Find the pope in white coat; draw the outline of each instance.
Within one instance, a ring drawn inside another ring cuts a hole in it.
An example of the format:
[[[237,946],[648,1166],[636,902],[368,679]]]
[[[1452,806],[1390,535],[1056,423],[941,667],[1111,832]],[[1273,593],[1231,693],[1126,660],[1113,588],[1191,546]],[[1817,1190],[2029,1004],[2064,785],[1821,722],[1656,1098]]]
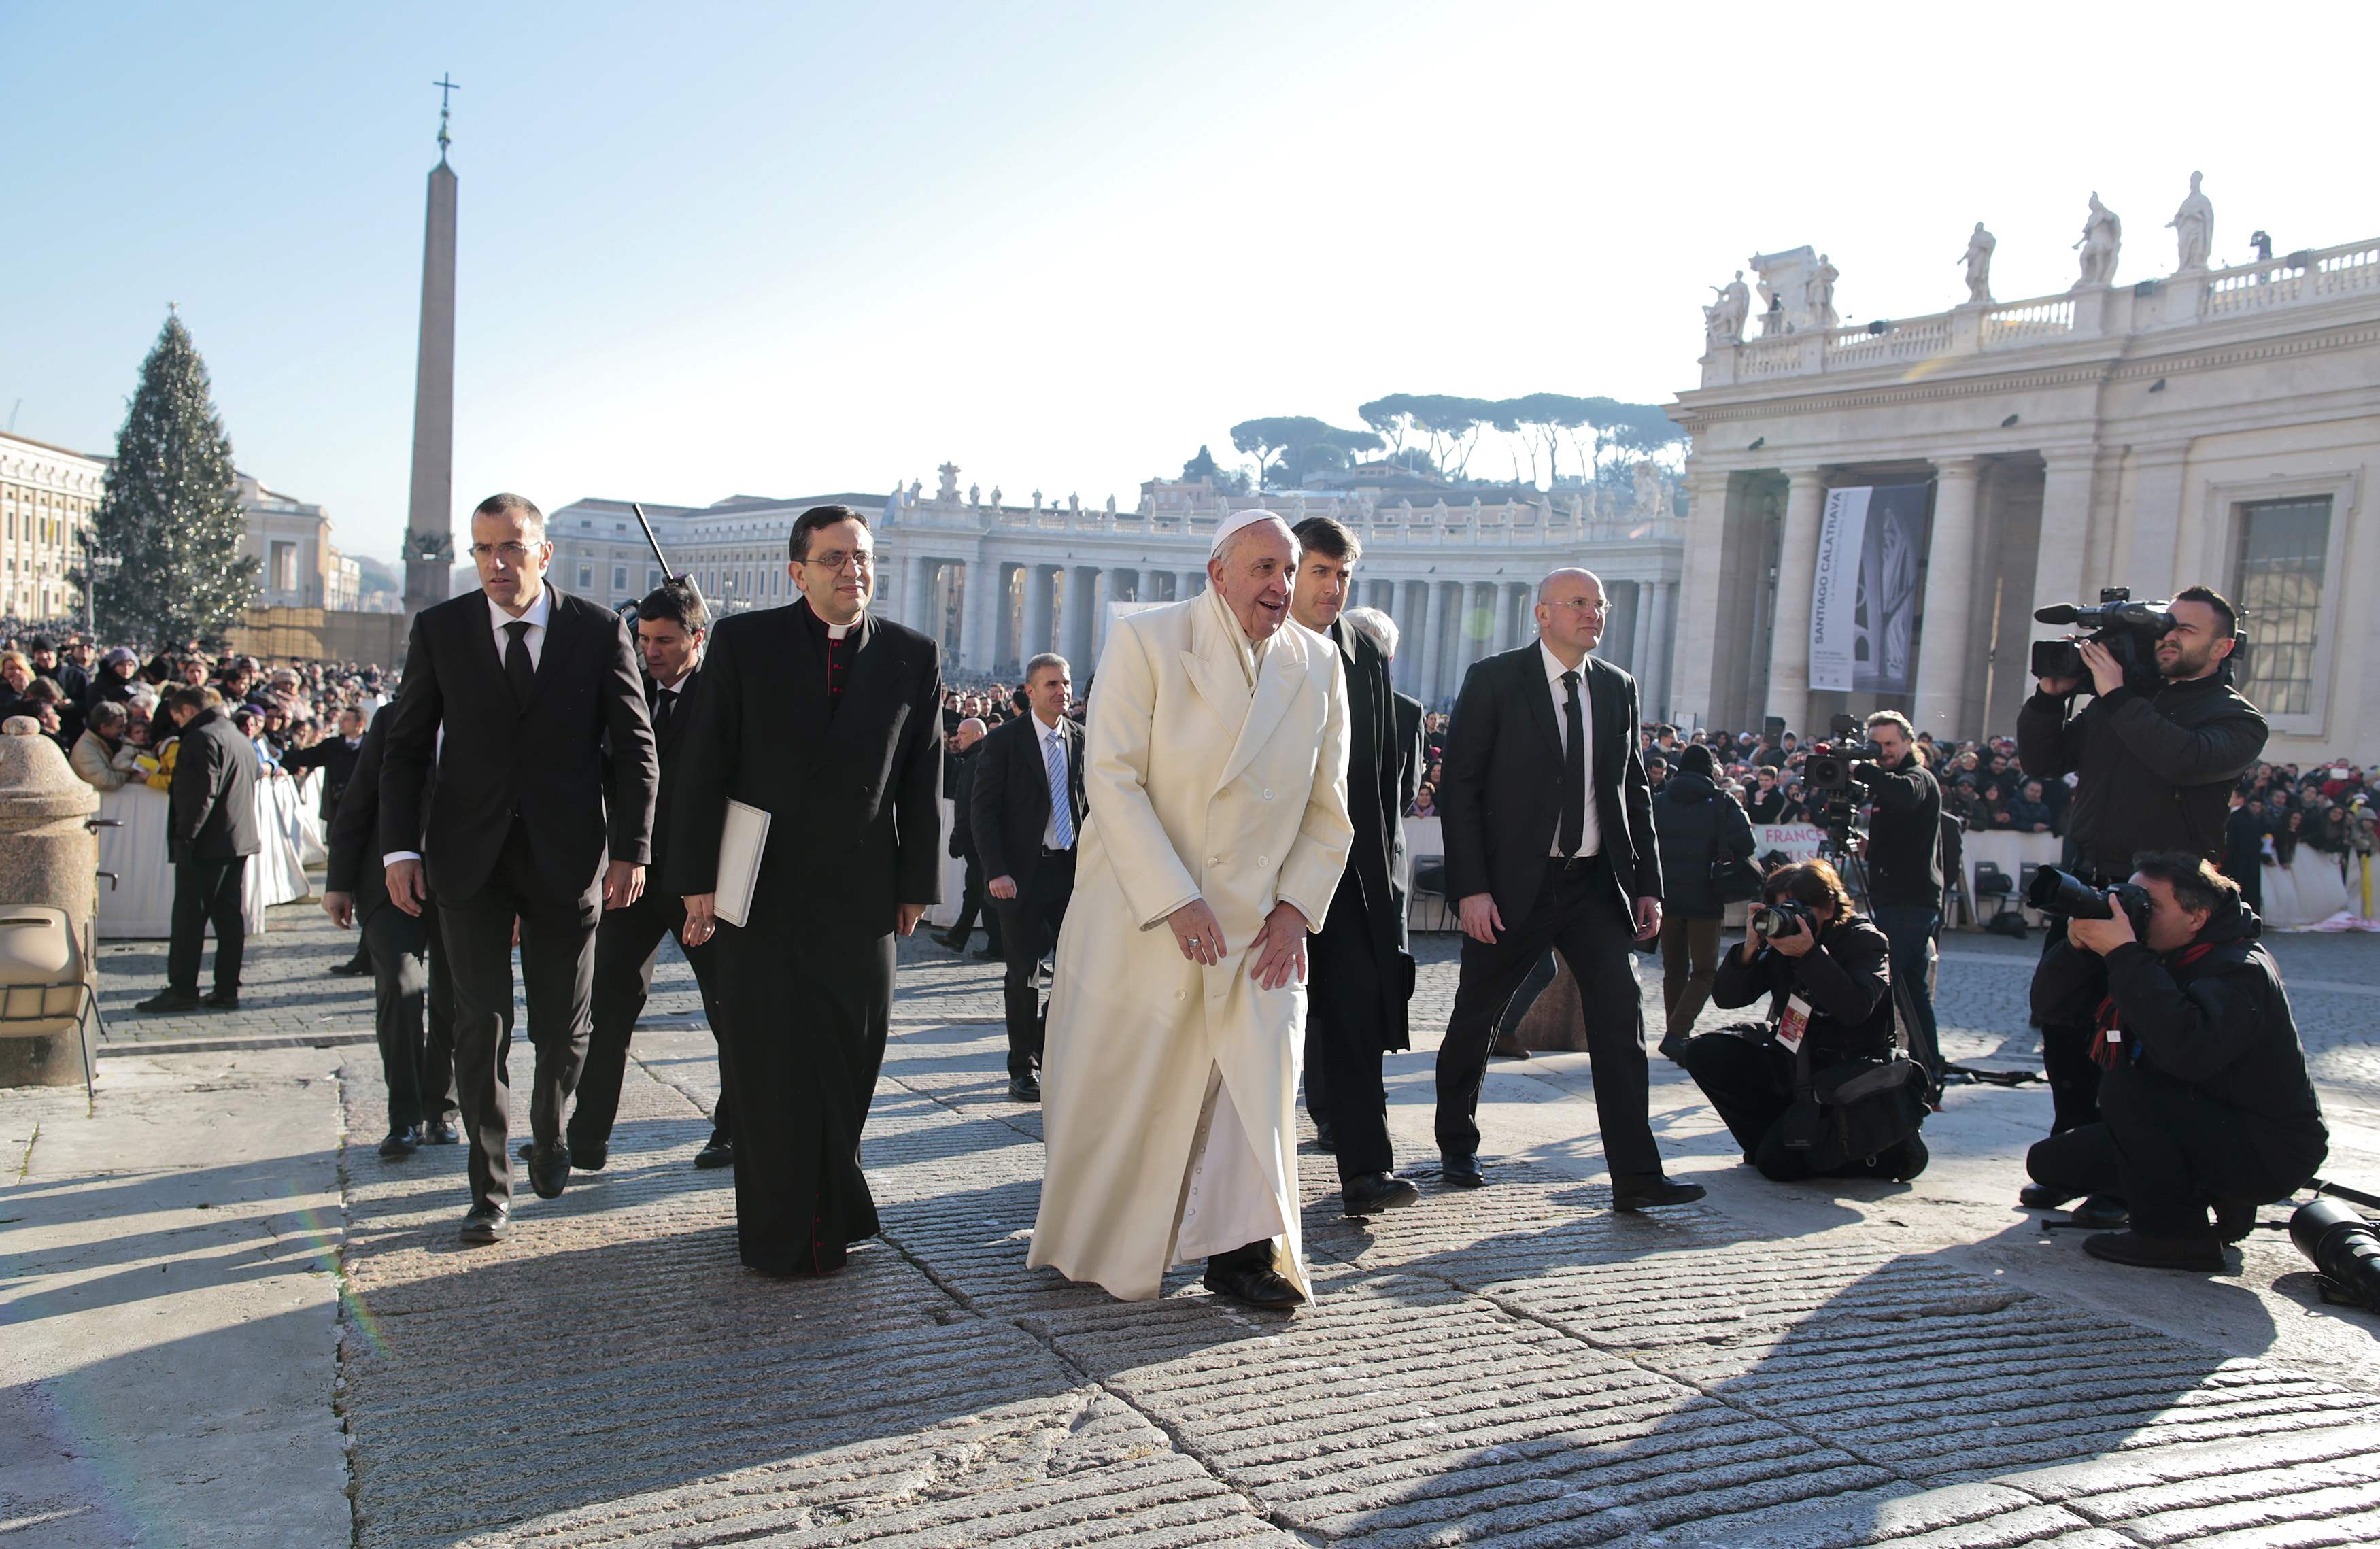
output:
[[[1220,525],[1204,594],[1116,621],[1099,660],[1087,711],[1085,759],[1087,808],[1075,890],[1061,935],[1042,1074],[1048,1166],[1029,1260],[1129,1300],[1154,1300],[1169,1265],[1206,1257],[1208,1288],[1252,1305],[1284,1308],[1312,1298],[1300,1247],[1293,1106],[1305,1010],[1305,935],[1320,926],[1353,844],[1346,805],[1347,709],[1336,650],[1287,621],[1298,548],[1285,523],[1265,512],[1241,512]]]

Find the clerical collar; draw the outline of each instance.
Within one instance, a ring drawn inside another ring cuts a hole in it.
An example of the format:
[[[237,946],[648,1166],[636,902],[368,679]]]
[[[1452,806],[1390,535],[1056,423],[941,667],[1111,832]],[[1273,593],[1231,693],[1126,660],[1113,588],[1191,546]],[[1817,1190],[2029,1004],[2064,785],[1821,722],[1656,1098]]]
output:
[[[843,640],[865,621],[864,611],[848,624],[834,624],[824,620],[811,606],[806,596],[798,604],[806,620],[813,630],[823,635],[826,638],[838,641]]]

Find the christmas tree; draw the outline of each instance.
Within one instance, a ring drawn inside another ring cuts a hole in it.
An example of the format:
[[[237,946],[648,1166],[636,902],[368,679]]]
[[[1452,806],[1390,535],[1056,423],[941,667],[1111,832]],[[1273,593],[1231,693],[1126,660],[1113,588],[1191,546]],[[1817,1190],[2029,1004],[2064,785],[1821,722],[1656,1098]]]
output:
[[[251,601],[257,589],[256,561],[239,553],[244,524],[231,445],[213,404],[206,368],[178,315],[169,315],[142,370],[93,521],[91,563],[97,575],[76,577],[92,589],[95,621],[103,639],[171,642],[220,635]]]

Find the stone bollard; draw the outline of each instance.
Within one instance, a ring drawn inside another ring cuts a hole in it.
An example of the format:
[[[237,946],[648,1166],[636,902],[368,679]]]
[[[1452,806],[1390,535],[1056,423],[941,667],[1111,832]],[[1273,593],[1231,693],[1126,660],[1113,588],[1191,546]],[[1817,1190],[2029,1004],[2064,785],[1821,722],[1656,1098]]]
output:
[[[96,901],[97,841],[86,822],[100,806],[99,793],[74,774],[64,754],[46,736],[0,735],[0,905],[41,905],[63,911],[67,918],[71,957],[67,977],[97,978],[84,953]],[[72,1026],[44,1035],[10,1036],[10,1024],[0,1022],[0,1087],[74,1084],[84,1079],[81,1029]],[[30,997],[18,995],[19,1010],[32,1010]]]

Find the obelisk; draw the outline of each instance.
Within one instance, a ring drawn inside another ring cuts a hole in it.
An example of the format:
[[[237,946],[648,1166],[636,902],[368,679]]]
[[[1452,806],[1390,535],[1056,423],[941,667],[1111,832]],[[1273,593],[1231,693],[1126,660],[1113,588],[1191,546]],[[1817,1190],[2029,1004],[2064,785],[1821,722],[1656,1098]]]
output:
[[[440,160],[429,175],[407,531],[405,542],[406,577],[405,607],[407,616],[448,598],[455,552],[452,530],[453,501],[454,350],[457,179],[448,162],[448,98],[455,83],[441,79],[442,108],[438,138]]]

